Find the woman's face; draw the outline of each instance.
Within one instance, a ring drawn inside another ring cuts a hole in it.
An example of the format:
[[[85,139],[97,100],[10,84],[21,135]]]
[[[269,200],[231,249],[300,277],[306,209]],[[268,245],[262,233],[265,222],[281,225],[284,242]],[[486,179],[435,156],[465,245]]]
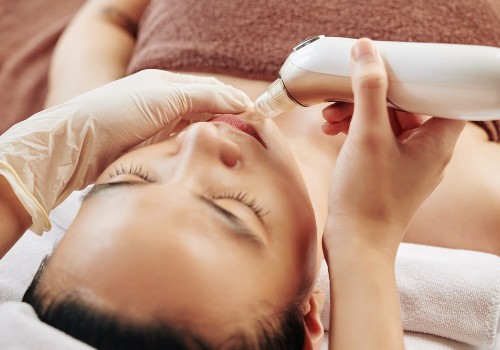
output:
[[[129,314],[140,319],[171,317],[181,320],[197,320],[200,324],[230,324],[235,320],[251,320],[251,315],[260,316],[281,308],[296,297],[301,285],[314,277],[316,253],[316,227],[311,203],[294,158],[278,128],[270,121],[249,121],[227,116],[190,125],[179,134],[163,142],[136,150],[124,155],[107,168],[97,181],[92,194],[85,200],[78,215],[55,252],[47,269],[51,286],[61,286],[65,291],[75,289],[107,309]]]

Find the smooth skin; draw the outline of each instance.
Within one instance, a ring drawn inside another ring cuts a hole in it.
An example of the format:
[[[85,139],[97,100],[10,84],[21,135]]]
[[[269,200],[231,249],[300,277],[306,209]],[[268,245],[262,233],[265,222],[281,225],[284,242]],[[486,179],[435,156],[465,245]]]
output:
[[[130,23],[137,24],[150,0],[111,0],[88,0],[67,28],[60,39],[53,56],[49,78],[49,91],[46,103],[46,108],[68,100],[84,92],[125,76],[127,65],[131,57],[135,42]]]

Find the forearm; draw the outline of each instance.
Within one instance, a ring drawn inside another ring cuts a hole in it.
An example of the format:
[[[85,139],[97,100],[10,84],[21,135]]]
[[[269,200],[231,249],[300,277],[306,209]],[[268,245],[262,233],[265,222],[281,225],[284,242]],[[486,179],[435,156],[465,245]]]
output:
[[[143,0],[125,1],[116,6],[113,1],[94,0],[87,2],[66,30],[57,45],[52,59],[49,77],[49,91],[46,101],[46,107],[64,102],[82,93],[123,77],[126,73],[126,69],[132,53],[135,41],[135,26],[147,2]],[[134,3],[134,7],[129,3]]]
[[[394,275],[394,258],[363,244],[355,244],[350,246],[338,246],[335,253],[329,254],[331,290],[331,302],[332,306],[331,321],[332,329],[330,343],[332,348],[336,350],[355,349],[382,349],[387,350],[404,349],[402,325],[400,315],[400,305]]]
[[[0,221],[0,259],[3,257],[29,227],[31,224],[31,218],[18,199],[6,179],[2,176],[0,176],[0,217],[2,218]]]

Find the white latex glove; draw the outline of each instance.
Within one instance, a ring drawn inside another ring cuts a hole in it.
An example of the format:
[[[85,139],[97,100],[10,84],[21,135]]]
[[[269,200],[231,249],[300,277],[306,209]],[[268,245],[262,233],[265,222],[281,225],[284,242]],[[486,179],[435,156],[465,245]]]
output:
[[[0,136],[0,174],[6,178],[24,207],[34,220],[31,230],[39,234],[50,229],[49,212],[66,198],[72,191],[84,188],[95,180],[106,167],[126,151],[159,133],[171,132],[182,117],[188,119],[191,114],[197,121],[203,113],[241,113],[252,102],[244,93],[213,78],[197,77],[156,70],[146,70],[111,83],[77,97],[65,103],[41,112],[16,125]]]

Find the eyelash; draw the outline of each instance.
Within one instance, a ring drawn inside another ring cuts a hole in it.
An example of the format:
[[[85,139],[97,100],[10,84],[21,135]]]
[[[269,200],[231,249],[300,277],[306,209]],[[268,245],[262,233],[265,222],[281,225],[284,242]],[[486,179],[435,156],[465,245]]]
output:
[[[152,182],[152,180],[149,176],[149,174],[147,171],[143,170],[142,165],[138,165],[130,164],[127,165],[121,164],[116,166],[115,166],[111,173],[109,175],[109,179],[120,175],[127,174],[134,175],[139,177],[145,180],[145,181]]]
[[[258,204],[255,198],[249,196],[248,192],[239,191],[241,192],[223,192],[211,195],[210,197],[213,199],[231,199],[239,201],[251,209],[260,218],[261,218],[269,213],[268,211],[265,212],[263,208]],[[148,182],[152,182],[152,180],[149,176],[149,173],[143,169],[141,165],[128,164],[128,165],[121,164],[116,166],[109,175],[109,179],[113,178],[120,175],[127,174],[138,176]]]
[[[260,218],[261,218],[269,213],[268,211],[265,212],[261,206],[257,202],[254,198],[249,196],[248,192],[239,191],[241,192],[224,192],[210,195],[211,199],[231,199],[239,201],[251,209]]]

